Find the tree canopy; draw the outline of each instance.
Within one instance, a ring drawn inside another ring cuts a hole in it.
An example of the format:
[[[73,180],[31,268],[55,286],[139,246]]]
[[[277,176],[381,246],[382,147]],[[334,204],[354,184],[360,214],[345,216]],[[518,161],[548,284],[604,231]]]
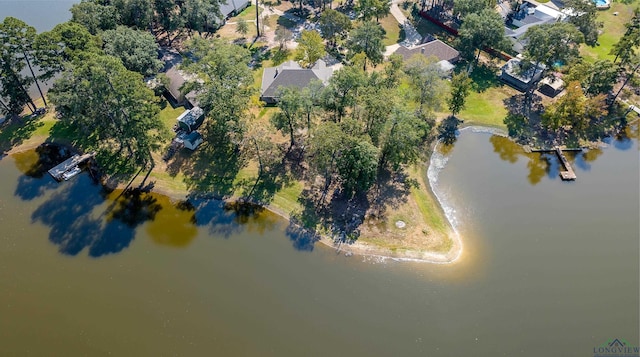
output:
[[[461,51],[464,56],[477,62],[481,51],[486,48],[491,48],[495,50],[502,50],[508,47],[509,43],[504,34],[504,23],[500,15],[491,9],[485,9],[477,13],[471,13],[466,16],[462,25],[459,31],[459,42]]]
[[[153,92],[146,87],[140,74],[127,70],[117,58],[105,55],[89,55],[82,61],[75,62],[55,83],[49,93],[51,100],[55,105],[63,120],[69,124],[68,128],[76,133],[75,137],[79,138],[75,144],[87,150],[95,150],[112,157],[128,158],[129,161],[142,165],[151,162],[151,151],[157,148],[164,129],[157,116],[159,111]]]
[[[385,48],[383,41],[385,34],[385,30],[378,24],[367,20],[365,23],[351,31],[347,45],[353,56],[359,53],[364,53],[366,57],[372,64],[377,65],[383,61],[383,55]],[[366,61],[364,61],[363,69],[366,69]]]
[[[135,30],[131,28],[123,26],[119,26],[114,30],[110,30],[104,31],[101,36],[104,42],[104,50],[106,54],[116,57],[121,59],[124,65],[128,70],[140,73],[144,76],[149,76],[155,74],[162,67],[162,63],[158,58],[158,52],[159,48],[153,36],[147,32]]]
[[[318,60],[322,58],[326,53],[322,37],[315,31],[305,31],[307,30],[301,32],[298,42],[298,46],[296,50],[295,57],[304,67],[311,67]]]

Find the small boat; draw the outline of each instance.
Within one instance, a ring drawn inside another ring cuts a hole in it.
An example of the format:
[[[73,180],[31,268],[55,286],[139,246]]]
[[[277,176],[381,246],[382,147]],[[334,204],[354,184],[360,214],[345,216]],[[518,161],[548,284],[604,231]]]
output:
[[[62,174],[62,179],[66,181],[80,173],[82,170],[77,166],[76,166],[70,170],[67,171]]]

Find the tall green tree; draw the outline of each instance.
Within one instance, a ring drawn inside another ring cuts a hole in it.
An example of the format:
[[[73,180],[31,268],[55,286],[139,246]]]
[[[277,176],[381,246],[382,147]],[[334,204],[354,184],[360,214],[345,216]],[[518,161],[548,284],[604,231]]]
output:
[[[341,144],[340,154],[336,160],[337,171],[341,180],[341,184],[345,194],[348,196],[364,193],[375,183],[376,176],[378,168],[378,160],[379,150],[374,145],[364,138],[359,138],[351,136],[345,136]]]
[[[164,129],[158,117],[159,110],[153,92],[146,87],[140,74],[129,71],[124,67],[119,59],[104,55],[89,55],[81,61],[76,61],[54,84],[49,93],[51,98],[62,118],[75,133],[78,140],[75,144],[87,150],[95,150],[109,157],[118,157],[142,166],[154,163],[150,153],[158,148]]]
[[[354,112],[362,123],[362,130],[360,135],[368,135],[374,145],[379,146],[382,134],[385,124],[389,118],[396,103],[396,93],[395,88],[389,88],[378,85],[369,85],[362,88],[357,99],[358,104],[357,108]]]
[[[217,40],[213,41],[196,38],[188,45],[198,60],[185,67],[187,71],[197,74],[198,80],[189,83],[186,87],[185,91],[194,90],[198,93],[199,104],[209,115],[209,120],[203,124],[205,133],[210,139],[212,143],[223,138],[239,144],[244,134],[244,122],[246,118],[250,98],[254,91],[252,73],[248,66],[251,59],[250,52],[245,48]]]
[[[590,46],[596,46],[598,38],[599,30],[603,27],[603,23],[597,20],[597,13],[598,11],[594,2],[593,1],[573,0],[565,0],[564,4],[566,8],[571,8],[572,10],[569,17],[569,22],[577,27],[579,31],[583,34],[585,43]]]
[[[420,120],[416,115],[400,108],[395,108],[392,113],[390,118],[387,122],[381,147],[381,154],[379,160],[380,167],[389,167],[394,170],[398,170],[401,165],[415,163],[420,156],[421,150],[427,138],[427,127],[424,121]]]
[[[319,27],[322,33],[322,37],[328,41],[335,48],[337,38],[342,37],[351,29],[351,21],[348,16],[338,11],[331,9],[326,9],[321,15],[319,21]]]
[[[525,58],[531,61],[537,66],[541,64],[545,65],[547,70],[552,68],[558,63],[569,63],[573,60],[579,57],[579,46],[583,42],[584,38],[575,26],[569,23],[558,22],[558,23],[547,24],[530,27],[524,34],[523,39],[526,43],[525,50]]]
[[[461,111],[461,110],[465,108],[466,102],[467,97],[471,88],[472,82],[467,73],[465,72],[461,72],[453,75],[451,82],[451,92],[448,98],[448,103],[449,109],[454,117]]]
[[[366,57],[374,66],[382,62],[384,58],[383,55],[385,48],[383,41],[385,34],[385,30],[378,24],[367,20],[365,23],[351,31],[349,35],[347,46],[353,56],[359,53],[364,53]],[[363,70],[366,70],[366,61],[364,61]]]
[[[406,62],[404,70],[409,80],[409,82],[413,90],[411,94],[419,105],[419,112],[424,113],[430,113],[439,109],[442,103],[446,89],[442,77],[442,71],[439,65],[434,61],[419,54],[415,54]]]
[[[575,81],[567,83],[566,94],[547,107],[542,117],[542,124],[555,131],[564,126],[570,126],[574,135],[581,137],[585,135],[591,119],[599,117],[605,114],[605,109],[604,96],[600,95],[595,97],[589,98],[585,96],[579,82]]]
[[[180,7],[176,0],[154,0],[154,22],[159,25],[162,30],[166,33],[169,46],[171,45],[175,37],[171,38],[172,33],[179,30],[184,27],[185,20],[181,13]]]
[[[159,48],[153,36],[147,32],[137,30],[123,26],[119,26],[114,30],[106,30],[101,36],[104,42],[104,49],[105,53],[121,59],[125,67],[129,70],[140,73],[144,76],[149,76],[157,73],[162,66],[162,62],[158,58],[158,52]]]
[[[500,15],[491,9],[485,9],[477,13],[471,13],[465,16],[464,21],[460,28],[458,41],[459,41],[461,51],[466,58],[473,59],[473,63],[477,63],[482,50],[486,48],[491,48],[495,50],[503,50],[509,47],[509,43],[504,34],[504,23]]]
[[[295,53],[295,58],[305,67],[311,67],[326,54],[324,43],[322,37],[315,31],[305,31],[307,30],[301,32],[298,42],[298,46]]]
[[[112,0],[111,2],[117,11],[119,18],[119,24],[125,25],[130,27],[134,27],[138,29],[145,29],[149,28],[154,17],[154,0]]]
[[[481,12],[483,10],[488,9],[492,9],[492,5],[496,5],[494,1],[478,0],[455,0],[454,3],[453,10],[454,16],[460,19],[464,19],[467,15]]]
[[[104,30],[114,29],[119,22],[119,14],[114,6],[101,4],[95,1],[89,0],[84,0],[79,3],[72,5],[71,9],[72,17],[71,21],[78,23],[84,26],[91,34],[95,35]]]
[[[220,4],[218,0],[184,0],[181,10],[185,25],[189,31],[196,31],[201,34],[204,32],[221,25],[223,17],[220,10]]]
[[[309,142],[309,149],[307,152],[307,159],[311,173],[322,176],[324,180],[324,187],[320,201],[324,202],[327,192],[333,183],[337,173],[337,160],[340,153],[344,135],[338,123],[330,122],[322,122],[315,131]]]
[[[618,78],[618,67],[612,62],[608,60],[600,60],[593,63],[581,60],[571,65],[567,75],[563,78],[566,82],[577,81],[579,82],[587,95],[592,96],[600,94],[606,94],[611,91]]]
[[[640,44],[640,8],[635,8],[633,17],[629,22],[625,24],[626,30],[624,35],[612,47],[610,54],[615,55],[614,63],[618,63],[622,66],[626,65],[634,56]]]
[[[289,151],[296,145],[295,135],[298,130],[304,127],[305,119],[305,114],[302,94],[299,88],[295,87],[283,87],[278,89],[276,95],[278,98],[278,106],[280,110],[271,117],[271,121],[275,128],[281,131],[289,136],[290,140]]]
[[[366,83],[367,79],[366,75],[361,69],[354,66],[345,66],[334,74],[330,79],[328,84],[322,94],[322,104],[325,109],[332,112],[334,121],[340,122],[347,111],[355,105],[358,92]]]
[[[35,28],[18,19],[11,17],[6,17],[0,25],[0,37],[2,40],[2,60],[10,64],[13,63],[14,69],[8,72],[17,72],[10,75],[18,82],[20,77],[18,68],[26,66],[31,74],[31,78],[30,83],[35,83],[41,97],[46,107],[47,103],[40,86],[39,77],[35,74],[33,66],[35,54],[34,45],[36,34]],[[27,83],[24,84],[25,89]]]

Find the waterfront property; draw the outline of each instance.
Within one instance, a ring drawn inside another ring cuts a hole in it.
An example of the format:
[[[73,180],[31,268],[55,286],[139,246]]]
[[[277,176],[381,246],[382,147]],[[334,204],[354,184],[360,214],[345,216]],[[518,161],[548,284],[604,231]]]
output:
[[[521,91],[526,91],[539,80],[544,69],[543,65],[536,66],[530,62],[527,66],[520,58],[513,58],[506,63],[502,68],[502,72],[500,76],[500,79],[515,88]]]
[[[95,156],[95,152],[82,155],[75,155],[59,164],[48,171],[51,176],[58,181],[65,181],[75,176],[81,172],[79,165],[90,159]]]
[[[198,105],[197,98],[197,94],[195,91],[191,91],[185,94],[181,91],[183,86],[187,81],[198,81],[197,77],[181,70],[180,67],[183,61],[182,55],[176,49],[163,49],[161,51],[162,61],[164,62],[164,66],[161,72],[165,74],[169,81],[165,92],[165,96],[172,106],[175,107],[184,106],[188,108],[192,108]]]
[[[311,69],[303,68],[295,61],[288,61],[276,67],[265,68],[263,73],[260,99],[268,104],[273,104],[277,103],[277,91],[279,87],[293,87],[302,88],[307,87],[312,81],[319,81],[325,85],[333,74],[333,68],[327,66],[323,60],[318,60]]]
[[[432,37],[428,37],[425,42],[419,45],[411,47],[400,45],[394,53],[402,56],[405,62],[406,61],[415,55],[421,55],[427,57],[433,57],[437,59],[440,66],[447,73],[453,70],[454,64],[458,62],[460,58],[460,52],[454,48],[441,41]]]

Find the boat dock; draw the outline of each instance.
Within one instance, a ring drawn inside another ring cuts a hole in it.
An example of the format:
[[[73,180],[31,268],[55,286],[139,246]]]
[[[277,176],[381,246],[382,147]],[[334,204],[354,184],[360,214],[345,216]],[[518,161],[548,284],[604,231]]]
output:
[[[577,179],[576,175],[567,159],[562,151],[563,150],[556,146],[555,151],[565,169],[565,171],[560,171],[560,175],[562,179],[566,181],[569,180],[571,181]]]
[[[555,152],[561,163],[564,169],[563,171],[560,171],[560,176],[562,180],[567,181],[571,181],[576,180],[577,177],[568,160],[562,151],[582,151],[582,148],[561,148],[557,146],[552,149],[531,149],[530,152]]]
[[[75,155],[59,164],[48,171],[51,176],[58,181],[65,181],[76,175],[82,171],[78,166],[87,160],[95,156],[95,153],[88,153],[90,154],[79,155]]]

